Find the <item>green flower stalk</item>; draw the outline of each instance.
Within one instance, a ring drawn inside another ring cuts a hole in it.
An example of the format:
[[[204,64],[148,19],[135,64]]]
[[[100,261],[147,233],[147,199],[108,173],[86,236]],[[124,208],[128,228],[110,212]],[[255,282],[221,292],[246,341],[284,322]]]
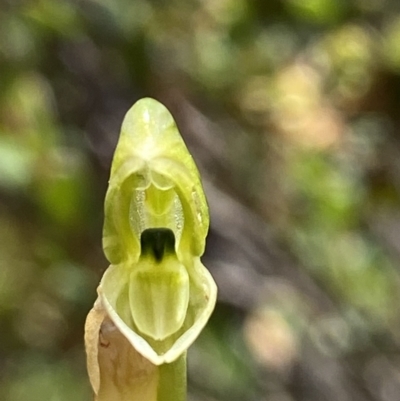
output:
[[[103,234],[103,249],[110,264],[98,287],[98,298],[87,319],[85,330],[85,338],[88,360],[88,370],[96,401],[182,401],[186,399],[186,352],[206,324],[215,306],[217,289],[214,280],[200,260],[205,248],[205,241],[209,226],[208,208],[197,168],[180,135],[173,118],[167,109],[155,100],[146,98],[137,102],[128,112],[123,122],[119,141],[114,156],[105,204],[105,218]]]

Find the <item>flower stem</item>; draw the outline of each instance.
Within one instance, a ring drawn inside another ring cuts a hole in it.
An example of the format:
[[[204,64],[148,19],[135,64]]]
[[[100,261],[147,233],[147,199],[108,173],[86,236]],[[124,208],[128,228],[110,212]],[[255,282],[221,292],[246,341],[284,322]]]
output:
[[[159,365],[159,377],[157,401],[186,401],[186,351],[176,361],[166,364]]]

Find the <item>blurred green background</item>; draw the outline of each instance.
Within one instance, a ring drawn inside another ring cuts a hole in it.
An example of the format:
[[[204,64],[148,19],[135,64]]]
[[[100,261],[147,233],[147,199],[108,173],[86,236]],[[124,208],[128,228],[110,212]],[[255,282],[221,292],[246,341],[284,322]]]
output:
[[[124,114],[138,98],[149,95],[163,102],[171,111],[201,171],[211,210],[212,224],[204,261],[219,284],[219,303],[209,324],[189,354],[189,400],[196,401],[398,401],[400,390],[400,3],[396,0],[80,0],[3,0],[0,7],[0,400],[5,401],[90,401],[91,392],[86,374],[83,340],[84,319],[95,299],[95,287],[108,264],[101,250],[103,203],[112,155]]]

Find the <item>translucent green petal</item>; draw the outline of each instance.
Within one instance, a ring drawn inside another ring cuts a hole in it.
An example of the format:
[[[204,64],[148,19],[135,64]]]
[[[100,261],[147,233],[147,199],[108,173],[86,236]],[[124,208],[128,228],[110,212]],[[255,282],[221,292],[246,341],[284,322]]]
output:
[[[181,137],[173,119],[168,110],[160,103],[152,99],[147,98],[139,101],[129,110],[122,125],[121,135],[115,153],[112,166],[109,187],[106,197],[105,206],[105,221],[103,233],[103,245],[105,253],[111,263],[116,264],[128,259],[137,261],[140,251],[138,245],[139,239],[132,231],[128,223],[129,211],[134,204],[140,211],[140,199],[135,198],[136,190],[143,189],[151,182],[157,188],[161,190],[175,188],[184,207],[185,233],[184,246],[190,247],[194,254],[199,256],[204,252],[205,240],[208,231],[209,221],[208,209],[197,168]],[[175,219],[183,220],[182,216],[175,215]]]
[[[151,345],[149,339],[144,338],[134,325],[130,309],[130,304],[128,298],[128,288],[129,282],[126,269],[116,266],[110,266],[105,273],[99,287],[99,294],[103,304],[108,314],[114,323],[130,342],[139,353],[156,365],[173,362],[188,349],[198,336],[206,324],[215,306],[217,290],[216,285],[211,275],[198,258],[195,261],[195,280],[191,279],[189,302],[186,318],[180,331],[176,337],[171,343],[166,350],[159,352],[155,349],[154,344]]]
[[[182,326],[186,315],[189,299],[189,276],[184,266],[178,262],[177,258],[167,258],[170,260],[165,261],[161,264],[156,264],[150,259],[145,266],[141,266],[133,271],[130,278],[130,303],[133,320],[140,331],[156,340],[163,340],[178,331]]]

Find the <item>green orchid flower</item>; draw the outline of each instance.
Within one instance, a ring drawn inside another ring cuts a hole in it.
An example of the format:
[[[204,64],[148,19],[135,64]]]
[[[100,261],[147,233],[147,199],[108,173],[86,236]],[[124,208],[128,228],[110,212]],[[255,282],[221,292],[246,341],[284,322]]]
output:
[[[207,322],[215,306],[217,289],[214,280],[200,260],[205,248],[205,241],[209,226],[208,208],[197,168],[180,135],[174,120],[168,110],[154,99],[146,98],[139,101],[128,111],[122,125],[121,134],[114,156],[105,204],[105,219],[103,235],[103,246],[105,254],[111,264],[104,274],[98,290],[100,301],[112,322],[139,354],[155,365],[173,362],[183,355],[199,334]]]

